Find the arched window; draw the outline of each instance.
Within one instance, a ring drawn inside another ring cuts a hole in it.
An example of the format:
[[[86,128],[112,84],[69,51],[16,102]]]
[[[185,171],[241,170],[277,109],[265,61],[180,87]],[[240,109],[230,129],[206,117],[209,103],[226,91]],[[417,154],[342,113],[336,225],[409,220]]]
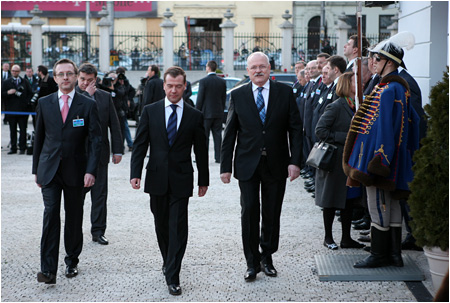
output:
[[[312,18],[311,18],[309,22],[308,23],[308,54],[313,56],[318,54],[319,53],[320,43],[320,16],[316,16]]]

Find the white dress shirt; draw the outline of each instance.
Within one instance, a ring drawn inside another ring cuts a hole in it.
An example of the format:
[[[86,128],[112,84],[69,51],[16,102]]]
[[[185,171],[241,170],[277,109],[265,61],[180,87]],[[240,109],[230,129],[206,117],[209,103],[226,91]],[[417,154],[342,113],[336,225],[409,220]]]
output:
[[[181,100],[174,104],[178,105],[177,106],[176,112],[177,114],[177,131],[180,125],[184,107],[183,99],[179,99]],[[169,101],[167,97],[165,99],[165,117],[166,129],[167,127],[169,118],[173,111],[171,106],[173,103]]]
[[[267,112],[268,102],[270,85],[270,81],[268,80],[263,86],[264,90],[263,88],[262,92],[261,92],[264,99],[265,109],[266,113]],[[254,97],[255,104],[256,102],[258,94],[258,86],[256,85],[252,82],[252,89]]]
[[[61,97],[61,96],[65,94],[63,93],[59,90],[58,91],[58,98],[60,110],[61,111],[64,105],[64,102]],[[73,89],[69,94],[68,105],[70,109],[74,96],[75,92],[75,89]]]

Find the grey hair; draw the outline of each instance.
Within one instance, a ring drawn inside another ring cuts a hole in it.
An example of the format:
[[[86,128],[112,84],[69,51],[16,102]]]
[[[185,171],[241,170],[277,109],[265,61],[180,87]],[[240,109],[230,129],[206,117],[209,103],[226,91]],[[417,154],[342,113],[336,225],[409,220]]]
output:
[[[249,65],[249,61],[255,56],[261,56],[265,57],[266,60],[268,65],[270,65],[270,62],[268,56],[262,52],[255,52],[251,54],[250,54],[248,58],[247,59],[247,66]]]

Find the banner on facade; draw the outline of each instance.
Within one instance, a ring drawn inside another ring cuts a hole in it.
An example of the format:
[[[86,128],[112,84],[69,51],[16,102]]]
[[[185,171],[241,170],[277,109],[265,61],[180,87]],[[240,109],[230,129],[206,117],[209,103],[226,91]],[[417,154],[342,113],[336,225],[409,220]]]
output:
[[[84,17],[86,14],[86,1],[2,1],[1,6],[1,17],[10,17],[27,18],[34,17],[29,13],[37,4],[42,12],[41,17]],[[128,18],[157,17],[157,1],[113,1],[114,5],[114,18]],[[98,14],[106,4],[106,1],[90,1],[90,7],[91,17],[96,18],[101,18]]]

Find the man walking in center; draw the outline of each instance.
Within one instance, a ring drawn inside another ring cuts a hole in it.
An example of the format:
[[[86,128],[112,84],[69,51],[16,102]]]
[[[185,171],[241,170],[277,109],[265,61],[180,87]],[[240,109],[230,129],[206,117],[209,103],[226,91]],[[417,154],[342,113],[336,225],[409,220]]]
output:
[[[179,275],[182,261],[186,248],[188,236],[188,205],[189,199],[193,194],[194,170],[192,164],[191,152],[193,146],[198,173],[198,194],[200,198],[206,194],[209,183],[208,154],[202,114],[197,110],[185,103],[182,98],[186,83],[186,73],[179,67],[171,67],[164,73],[164,89],[167,95],[164,99],[144,107],[136,136],[134,148],[131,159],[131,173],[130,182],[133,189],[139,189],[141,184],[141,176],[144,160],[150,146],[150,155],[146,175],[144,191],[150,194],[150,207],[155,219],[155,227],[157,238],[163,261],[163,270],[170,295],[180,295],[182,291],[180,286]]]
[[[204,125],[207,138],[207,145],[209,148],[209,139],[210,131],[212,131],[214,144],[215,162],[220,164],[220,151],[222,139],[222,124],[226,98],[226,81],[220,77],[216,75],[217,63],[214,61],[209,61],[206,66],[206,69],[208,76],[200,80],[196,108],[202,112],[204,116]]]
[[[299,176],[302,150],[302,126],[298,109],[290,86],[269,80],[270,72],[269,58],[263,52],[254,52],[247,59],[247,69],[251,82],[231,92],[229,112],[222,144],[220,177],[223,183],[230,183],[234,153],[234,177],[238,179],[241,193],[241,217],[243,246],[247,265],[247,270],[244,277],[249,282],[255,280],[258,272],[262,269],[267,276],[276,277],[277,272],[273,265],[272,256],[278,249],[280,225],[280,217],[285,190],[287,176],[292,181]],[[260,235],[260,208],[262,213],[261,236]]]
[[[112,99],[111,94],[96,87],[97,70],[95,66],[89,63],[86,63],[81,65],[79,70],[77,92],[95,100],[98,108],[102,136],[101,151],[95,185],[89,188],[85,188],[83,198],[85,199],[87,192],[91,191],[91,232],[93,241],[106,246],[109,242],[105,236],[107,212],[108,180],[108,167],[110,152],[110,143],[108,133],[108,127],[110,131],[111,145],[113,154],[112,158],[112,162],[116,164],[120,163],[122,156],[122,149],[123,151],[121,128]]]
[[[65,220],[64,239],[66,254],[65,260],[66,266],[65,276],[69,278],[75,277],[78,273],[79,256],[82,250],[83,240],[82,226],[83,218],[83,188],[93,186],[96,179],[98,163],[100,154],[101,132],[96,104],[92,99],[84,96],[75,91],[75,86],[77,79],[77,68],[74,62],[68,59],[60,59],[55,65],[53,69],[59,87],[59,91],[39,100],[37,111],[36,131],[33,158],[32,173],[36,175],[35,180],[42,193],[44,202],[44,213],[41,246],[41,270],[37,275],[38,282],[44,282],[48,284],[55,284],[58,265],[60,231],[61,227],[60,210],[62,191],[64,195]]]

